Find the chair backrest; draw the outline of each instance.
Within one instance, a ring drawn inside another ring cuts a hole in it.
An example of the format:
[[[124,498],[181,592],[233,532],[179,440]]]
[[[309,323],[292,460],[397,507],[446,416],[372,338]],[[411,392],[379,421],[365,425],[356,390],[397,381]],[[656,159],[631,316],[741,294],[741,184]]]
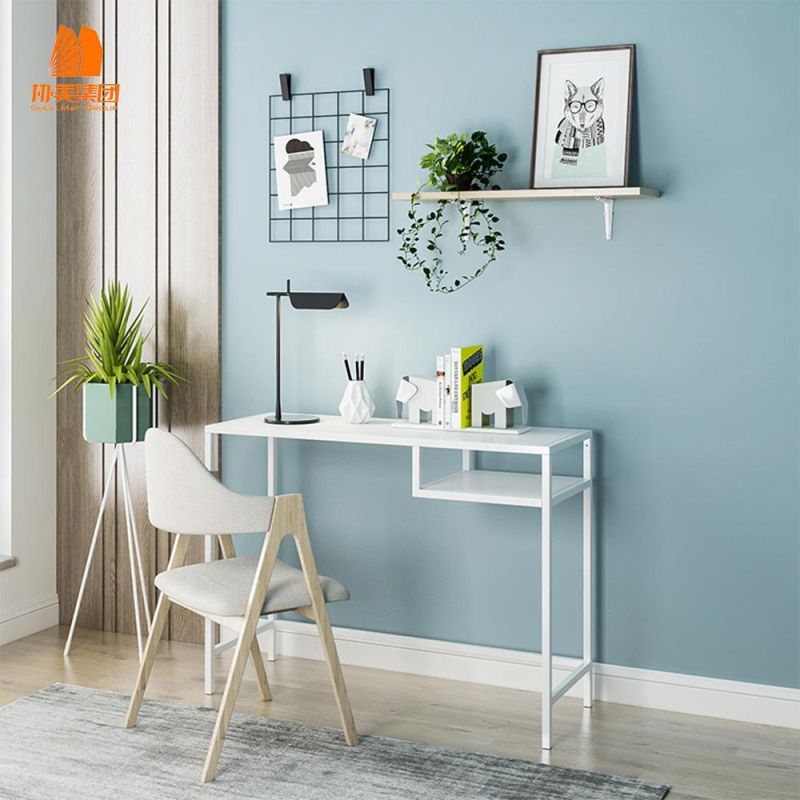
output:
[[[273,497],[244,495],[229,490],[209,472],[188,446],[175,435],[152,427],[145,435],[147,496],[149,520],[155,528],[181,534],[207,534],[264,532],[270,529],[274,501]]]

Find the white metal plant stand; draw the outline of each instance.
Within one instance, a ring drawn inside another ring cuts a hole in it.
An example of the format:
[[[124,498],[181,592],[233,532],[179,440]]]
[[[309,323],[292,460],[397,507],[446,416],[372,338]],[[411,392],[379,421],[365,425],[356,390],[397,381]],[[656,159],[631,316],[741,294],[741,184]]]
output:
[[[542,659],[541,748],[549,750],[552,745],[552,706],[577,683],[582,680],[583,705],[590,708],[593,698],[592,672],[593,634],[593,486],[592,431],[583,429],[531,428],[514,436],[495,432],[443,431],[422,426],[397,427],[391,419],[374,419],[362,425],[348,425],[340,417],[322,416],[318,424],[277,426],[264,424],[262,414],[208,425],[205,429],[206,466],[213,471],[218,469],[220,435],[263,438],[267,444],[267,494],[276,495],[276,444],[279,439],[405,447],[411,450],[412,496],[421,498],[515,506],[541,510],[541,599]],[[579,665],[554,686],[551,626],[552,569],[551,562],[552,513],[556,506],[578,495],[582,496],[582,534],[583,556],[582,572],[583,604],[582,657]],[[506,472],[476,469],[476,452],[486,452],[539,456],[541,465],[540,472]],[[423,484],[421,464],[422,451],[428,449],[461,451],[461,470]],[[214,655],[235,644],[235,640],[215,644],[215,623],[207,620],[205,632],[205,692],[214,694]],[[557,453],[578,447],[583,451],[581,475],[554,475],[552,460]],[[268,618],[259,630],[267,632],[267,654],[270,661],[275,659],[275,627]],[[213,537],[206,536],[205,560],[216,558]]]
[[[102,525],[103,517],[111,491],[116,464],[119,464],[123,493],[123,503],[126,523],[130,569],[138,650],[140,662],[143,654],[142,616],[144,616],[148,634],[151,626],[151,616],[147,598],[147,590],[142,563],[138,533],[135,521],[125,447],[124,443],[116,443],[109,467],[99,510],[65,647],[64,656],[69,654],[91,566]]]

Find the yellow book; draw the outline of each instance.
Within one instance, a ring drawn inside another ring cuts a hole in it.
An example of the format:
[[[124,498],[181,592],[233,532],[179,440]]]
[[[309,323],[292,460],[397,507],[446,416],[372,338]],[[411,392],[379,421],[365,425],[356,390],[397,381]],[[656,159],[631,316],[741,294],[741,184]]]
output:
[[[471,388],[473,384],[483,382],[484,367],[483,360],[483,345],[451,348],[452,399],[451,420],[453,429],[468,428],[471,424]]]

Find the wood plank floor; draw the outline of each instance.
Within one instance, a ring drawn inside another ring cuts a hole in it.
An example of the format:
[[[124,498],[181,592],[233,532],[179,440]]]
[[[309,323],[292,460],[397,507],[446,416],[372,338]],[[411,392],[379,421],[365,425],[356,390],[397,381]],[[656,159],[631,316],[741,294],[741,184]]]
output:
[[[344,667],[359,733],[392,737],[615,774],[634,776],[674,786],[668,800],[797,800],[800,796],[800,732],[598,702],[592,710],[584,710],[579,699],[565,698],[554,708],[555,749],[548,754],[537,749],[539,694],[354,667]],[[69,659],[61,657],[66,628],[51,629],[0,648],[0,706],[57,681],[130,693],[137,667],[135,638],[128,635],[78,629]],[[338,717],[323,663],[285,657],[267,666],[275,700],[265,705],[259,701],[253,673],[247,672],[236,711],[338,728]],[[206,706],[218,705],[230,654],[221,654],[217,694],[209,698],[202,693],[202,647],[176,642],[162,644],[147,696]]]

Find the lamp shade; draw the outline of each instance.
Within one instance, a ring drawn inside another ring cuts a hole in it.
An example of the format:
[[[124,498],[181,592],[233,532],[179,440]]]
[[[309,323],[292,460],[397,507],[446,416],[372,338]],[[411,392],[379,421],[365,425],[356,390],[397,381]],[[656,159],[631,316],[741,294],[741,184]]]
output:
[[[289,297],[292,307],[296,309],[321,310],[344,309],[349,308],[349,301],[344,293],[304,292],[295,292],[289,291]]]

